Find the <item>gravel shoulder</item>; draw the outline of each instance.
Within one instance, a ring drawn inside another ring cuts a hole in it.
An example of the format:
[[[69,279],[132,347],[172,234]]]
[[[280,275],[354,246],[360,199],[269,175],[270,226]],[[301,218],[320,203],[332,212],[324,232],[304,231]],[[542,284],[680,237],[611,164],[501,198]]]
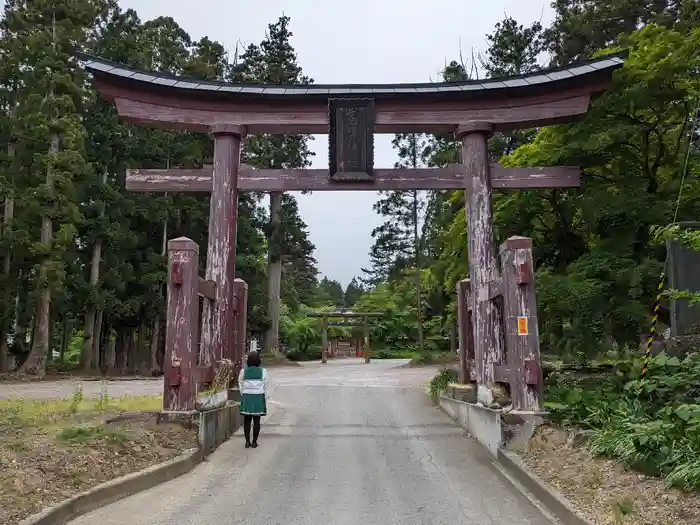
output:
[[[28,399],[0,400],[0,525],[15,524],[30,515],[101,483],[166,461],[196,446],[196,434],[175,425],[157,425],[153,418],[107,424],[109,418],[123,411],[157,411],[161,402],[160,397],[140,397],[100,399],[85,399],[77,394],[69,399],[36,400]]]
[[[662,480],[625,469],[616,461],[593,457],[584,446],[573,448],[567,444],[568,432],[552,427],[541,427],[526,449],[520,452],[522,459],[529,468],[568,499],[581,514],[597,525],[700,525],[700,495],[666,487]]]

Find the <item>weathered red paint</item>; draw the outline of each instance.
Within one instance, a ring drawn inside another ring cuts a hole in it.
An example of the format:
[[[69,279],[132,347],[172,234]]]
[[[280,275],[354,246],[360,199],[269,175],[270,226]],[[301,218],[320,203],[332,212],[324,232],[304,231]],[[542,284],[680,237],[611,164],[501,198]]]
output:
[[[176,262],[172,264],[171,273],[171,281],[173,284],[180,285],[182,284],[182,279],[180,263]]]
[[[318,99],[312,102],[283,101],[276,104],[268,102],[230,103],[211,99],[199,100],[194,97],[187,99],[176,94],[156,93],[152,86],[117,86],[110,78],[97,78],[96,85],[102,96],[114,101],[121,118],[130,123],[200,132],[207,132],[212,123],[245,126],[253,134],[267,133],[278,134],[320,134],[329,132],[328,99]],[[512,97],[506,93],[493,99],[453,101],[420,101],[409,95],[400,100],[392,101],[376,100],[376,133],[409,133],[413,132],[444,133],[453,131],[455,126],[462,122],[481,121],[493,122],[496,132],[562,123],[574,120],[587,112],[592,93],[601,92],[609,87],[611,81],[607,79],[590,85],[584,85],[523,97]]]
[[[197,365],[197,350],[196,346],[198,319],[198,289],[199,283],[198,266],[199,248],[195,241],[182,237],[168,241],[168,258],[170,273],[168,281],[166,333],[166,350],[164,358],[164,387],[163,408],[167,411],[189,411],[195,409],[196,383],[188,380]]]
[[[489,80],[489,87],[446,85],[438,87],[375,86],[375,133],[413,132],[442,133],[456,131],[462,142],[462,166],[417,171],[403,170],[376,170],[374,182],[333,183],[325,170],[244,170],[238,187],[240,144],[246,132],[279,134],[326,133],[329,125],[328,100],[338,87],[303,86],[289,96],[285,87],[244,88],[235,87],[199,88],[197,83],[181,79],[160,80],[144,75],[112,72],[114,66],[94,59],[88,67],[102,96],[115,102],[120,117],[129,122],[167,128],[213,133],[215,140],[214,168],[176,172],[132,171],[126,184],[135,191],[212,191],[206,279],[214,285],[198,288],[196,269],[192,277],[191,244],[171,256],[188,261],[182,268],[182,285],[169,278],[168,300],[169,356],[166,385],[178,383],[178,387],[166,387],[166,402],[179,407],[193,405],[197,381],[191,381],[198,332],[197,291],[215,299],[204,299],[200,371],[212,372],[212,364],[226,355],[242,357],[245,341],[245,309],[233,283],[235,271],[237,191],[346,190],[466,189],[471,291],[468,296],[461,282],[458,298],[460,318],[461,380],[476,379],[480,387],[491,387],[496,380],[510,383],[515,408],[536,409],[542,396],[531,240],[512,237],[501,249],[503,278],[496,257],[493,235],[491,193],[493,188],[538,188],[579,186],[579,173],[567,168],[506,168],[488,163],[487,138],[493,132],[576,120],[587,111],[591,95],[609,88],[613,70],[621,66],[621,59],[615,59],[615,67],[585,65],[572,69],[537,73],[540,78]],[[355,314],[363,318],[365,358],[369,362],[369,335],[366,314]],[[505,363],[503,320],[496,303],[503,301],[509,362]],[[528,335],[517,335],[517,317],[528,317]],[[341,93],[356,94],[364,88],[345,86]],[[172,399],[172,393],[189,393],[187,400]],[[470,374],[472,348],[476,364],[474,374]]]
[[[501,379],[509,382],[513,407],[517,410],[541,410],[543,381],[540,363],[540,355],[533,258],[532,253],[532,240],[524,237],[511,237],[500,246],[501,265],[504,285],[504,322],[508,361],[506,367],[510,373]],[[528,335],[518,335],[518,317],[527,317]],[[523,266],[529,269],[531,278],[526,282],[521,282],[520,273]]]
[[[460,363],[459,374],[459,383],[466,384],[475,380],[471,373],[471,366],[474,362],[474,345],[471,310],[469,306],[471,299],[471,286],[470,279],[463,279],[458,282],[457,291],[458,326],[459,348]]]
[[[216,282],[200,278],[199,283],[198,290],[198,294],[206,299],[215,300],[216,298]]]
[[[332,181],[328,169],[254,169],[243,164],[239,170],[238,191],[280,192],[285,191],[353,191],[426,190],[458,190],[464,188],[465,167],[461,163],[439,168],[374,169],[372,181]],[[213,166],[205,166],[198,169],[127,169],[126,190],[142,192],[211,192]],[[581,169],[573,167],[549,167],[507,168],[492,162],[490,166],[492,187],[505,190],[513,189],[560,188],[580,187]]]
[[[234,345],[234,314],[232,306],[233,290],[233,281],[235,277],[236,233],[237,223],[237,176],[239,165],[241,141],[245,134],[245,130],[239,126],[212,126],[211,131],[214,136],[214,163],[209,222],[206,279],[216,282],[216,301],[205,301],[202,316],[202,332],[200,354],[200,363],[206,366],[211,366],[223,358]]]
[[[481,122],[459,125],[456,131],[462,142],[462,159],[466,169],[465,183],[466,195],[466,212],[468,233],[469,270],[471,282],[471,305],[475,352],[477,381],[480,386],[491,387],[494,382],[492,365],[501,362],[503,355],[503,336],[501,316],[496,304],[490,297],[490,285],[500,277],[494,242],[492,200],[492,190],[488,157],[488,141],[492,128],[492,124]]]

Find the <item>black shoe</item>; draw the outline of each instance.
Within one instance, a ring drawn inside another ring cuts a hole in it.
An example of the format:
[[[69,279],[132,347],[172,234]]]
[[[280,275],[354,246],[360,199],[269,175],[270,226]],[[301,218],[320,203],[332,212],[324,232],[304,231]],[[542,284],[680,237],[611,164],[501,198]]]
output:
[[[246,442],[245,444],[245,448],[249,448],[251,447],[251,443],[250,442]]]
[[[252,444],[252,448],[256,448],[258,447],[258,443],[257,442],[253,442]]]

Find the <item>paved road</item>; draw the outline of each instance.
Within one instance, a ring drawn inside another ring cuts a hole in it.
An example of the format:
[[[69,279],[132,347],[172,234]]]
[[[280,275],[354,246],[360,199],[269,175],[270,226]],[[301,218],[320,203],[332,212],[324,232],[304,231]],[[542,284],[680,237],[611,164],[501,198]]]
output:
[[[435,371],[429,368],[410,369],[396,368],[397,362],[375,361],[368,366],[355,359],[332,361],[326,365],[308,364],[301,368],[271,370],[270,414],[264,421],[259,449],[244,449],[240,434],[217,450],[208,461],[182,477],[74,520],[73,525],[162,525],[361,525],[549,525],[539,512],[493,473],[489,457],[440,411],[432,405],[420,387]]]

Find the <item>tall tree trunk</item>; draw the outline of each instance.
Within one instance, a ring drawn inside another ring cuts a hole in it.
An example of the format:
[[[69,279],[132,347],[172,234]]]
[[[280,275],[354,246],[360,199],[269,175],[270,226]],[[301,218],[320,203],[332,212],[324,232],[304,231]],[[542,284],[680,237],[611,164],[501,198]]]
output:
[[[116,373],[122,375],[125,373],[127,364],[128,351],[130,340],[130,328],[122,328],[118,333],[116,346],[115,369]]]
[[[0,317],[0,373],[5,373],[9,371],[9,360],[7,340],[7,331],[9,328],[9,317],[12,309],[9,306],[11,293],[10,293],[11,251],[7,250],[3,260],[3,286],[2,295],[0,298],[0,305],[2,309],[2,314]],[[4,205],[4,217],[2,225],[2,230],[3,236],[8,233],[14,216],[14,198],[10,195],[6,195]],[[8,157],[14,157],[14,144],[8,145]]]
[[[265,336],[265,352],[279,353],[279,324],[281,295],[282,261],[279,256],[279,252],[281,248],[278,244],[280,235],[279,231],[281,227],[281,210],[282,192],[272,192],[270,195],[270,217],[271,231],[270,238],[268,242],[268,284],[267,288],[268,296],[268,305],[267,312],[270,325]]]
[[[99,369],[101,344],[102,338],[102,333],[104,310],[101,308],[97,310],[94,328],[93,345],[92,343],[91,354],[92,369],[96,370]]]
[[[107,344],[106,344],[104,360],[101,368],[105,375],[109,376],[114,374],[116,366],[116,337],[112,337],[111,330],[107,330],[108,338]]]
[[[147,343],[148,335],[148,325],[145,319],[142,319],[139,324],[138,331],[138,343],[137,352],[138,358],[137,371],[139,375],[146,376],[148,375],[148,368],[150,363],[149,354],[150,356],[149,347]]]
[[[22,352],[26,351],[27,325],[31,318],[25,324],[24,322],[29,316],[27,315],[23,316],[23,310],[28,310],[29,302],[28,292],[23,273],[21,267],[18,271],[18,284],[17,293],[15,297],[15,313],[12,332],[14,336],[13,343],[14,348]]]
[[[0,300],[0,373],[5,373],[9,371],[9,351],[7,341],[8,332],[10,328],[10,317],[12,310],[10,307],[11,293],[10,289],[11,255],[11,250],[8,249],[3,259],[3,288]],[[9,192],[5,197],[4,206],[4,218],[2,224],[2,232],[3,236],[9,233],[9,229],[14,218],[14,206],[15,202],[13,193]],[[11,137],[7,147],[8,160],[12,163],[15,155],[15,145],[12,141],[15,137]],[[14,165],[10,164],[11,182],[14,183]],[[15,101],[13,100],[9,116],[14,118]],[[16,98],[17,93],[17,85],[15,85],[13,91]],[[17,297],[19,297],[19,290],[17,290]],[[13,186],[11,191],[15,191]]]
[[[60,361],[64,363],[65,357],[65,353],[71,340],[73,329],[74,320],[72,319],[69,320],[67,316],[64,316],[63,322],[62,333],[62,337],[60,351]]]
[[[50,314],[51,294],[48,279],[49,275],[50,256],[46,255],[39,268],[38,296],[37,300],[35,321],[36,325],[30,353],[19,371],[27,374],[42,377],[46,375],[46,358],[50,345]],[[53,237],[53,223],[48,213],[43,216],[40,241],[45,248],[49,250]],[[51,139],[50,151],[51,157],[59,151],[59,137],[55,135]],[[50,194],[53,189],[53,178],[52,167],[47,168],[46,185]]]
[[[127,360],[126,372],[131,375],[135,374],[137,370],[137,360],[138,356],[137,351],[136,330],[131,327],[127,336],[126,352]]]
[[[158,353],[160,338],[160,321],[158,318],[154,323],[151,333],[150,354],[150,372],[153,376],[161,370],[158,363]]]
[[[98,363],[94,362],[95,354],[93,350],[94,347],[95,335],[97,304],[91,302],[86,313],[84,333],[84,342],[81,354],[81,361],[83,370],[88,371],[93,368],[97,368]],[[90,286],[94,294],[99,283],[100,270],[100,264],[102,252],[103,240],[101,236],[97,236],[92,252],[90,274]],[[105,214],[105,203],[101,201],[99,217],[103,218]],[[101,185],[103,189],[107,181],[107,171],[105,170],[102,177]]]

